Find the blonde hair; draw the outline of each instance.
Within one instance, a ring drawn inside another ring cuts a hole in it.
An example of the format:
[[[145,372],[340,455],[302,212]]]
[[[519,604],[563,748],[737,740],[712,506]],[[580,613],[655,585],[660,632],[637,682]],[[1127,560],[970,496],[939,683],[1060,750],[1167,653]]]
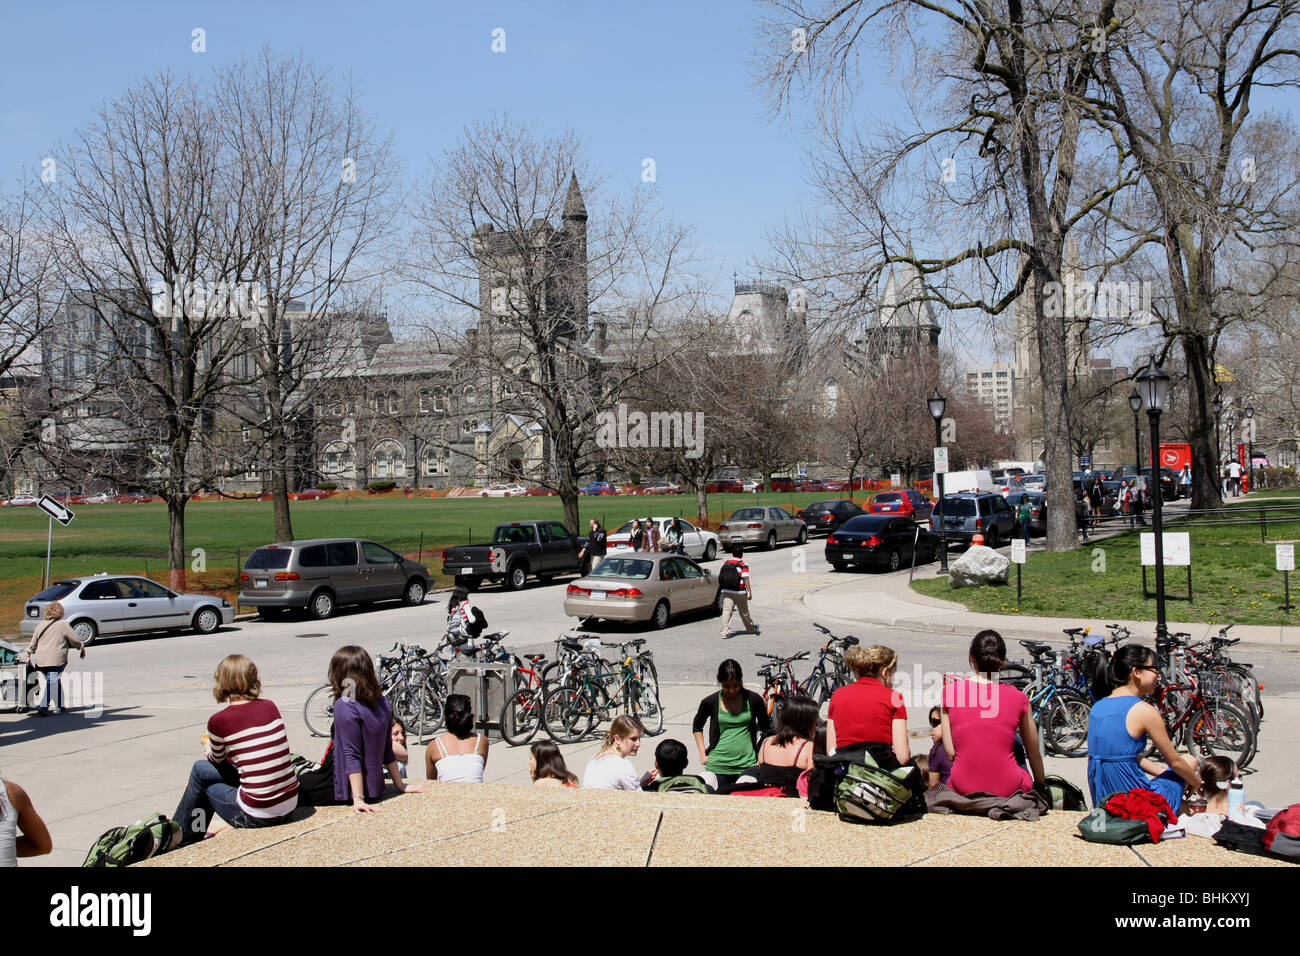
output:
[[[57,620],[61,619],[65,613],[63,605],[58,601],[52,601],[45,606],[44,613],[44,619],[48,621]]]
[[[217,701],[223,703],[234,697],[241,697],[247,699],[256,699],[260,694],[261,687],[256,666],[248,657],[242,654],[231,654],[224,658],[218,665],[214,674],[215,685],[212,693]]]
[[[864,649],[859,646],[850,647],[844,656],[845,664],[859,677],[879,678],[885,670],[896,668],[898,660],[898,654],[890,648],[882,645],[873,645]]]
[[[637,718],[624,714],[616,717],[604,736],[601,748],[597,753],[602,753],[615,748],[617,739],[629,737],[634,731],[643,733],[643,726]]]

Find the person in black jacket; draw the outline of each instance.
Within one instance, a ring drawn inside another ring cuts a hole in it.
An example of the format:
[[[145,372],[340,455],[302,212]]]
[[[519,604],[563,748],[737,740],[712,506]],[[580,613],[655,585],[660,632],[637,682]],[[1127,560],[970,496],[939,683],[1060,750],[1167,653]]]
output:
[[[594,517],[590,521],[590,530],[586,543],[579,553],[580,562],[584,560],[587,555],[591,555],[590,566],[594,568],[606,555],[607,545],[607,537],[606,532]]]
[[[717,675],[720,691],[705,698],[701,702],[693,722],[693,730],[701,763],[717,777],[720,792],[731,785],[742,772],[757,763],[757,750],[760,730],[764,736],[771,731],[770,717],[760,694],[743,688],[741,667],[735,660],[727,659],[720,664]],[[707,748],[703,732],[707,722],[709,726],[709,740]]]

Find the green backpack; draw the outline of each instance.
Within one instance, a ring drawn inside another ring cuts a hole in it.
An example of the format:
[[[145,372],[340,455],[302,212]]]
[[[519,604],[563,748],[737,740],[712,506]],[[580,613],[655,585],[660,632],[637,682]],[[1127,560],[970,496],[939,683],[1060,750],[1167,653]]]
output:
[[[840,819],[851,822],[872,823],[883,823],[892,821],[912,798],[919,780],[919,770],[911,763],[892,771],[883,771],[872,762],[867,764],[853,763],[848,765],[844,777],[837,783],[835,803]]]
[[[1077,824],[1083,839],[1088,842],[1115,845],[1131,845],[1151,842],[1150,831],[1146,822],[1142,820],[1129,820],[1110,813],[1101,805],[1094,809]]]
[[[140,862],[180,846],[183,836],[181,825],[160,812],[127,826],[112,828],[100,836],[92,846],[83,864],[82,868],[118,867]]]

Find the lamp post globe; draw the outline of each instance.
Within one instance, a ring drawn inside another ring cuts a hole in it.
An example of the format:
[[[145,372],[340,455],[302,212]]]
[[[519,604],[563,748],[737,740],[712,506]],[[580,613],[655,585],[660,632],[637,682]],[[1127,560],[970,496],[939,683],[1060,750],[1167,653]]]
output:
[[[1140,423],[1139,414],[1142,408],[1142,399],[1135,387],[1128,399],[1129,406],[1133,413],[1134,418],[1135,456],[1134,460],[1135,470],[1140,470],[1141,449],[1140,442]]]

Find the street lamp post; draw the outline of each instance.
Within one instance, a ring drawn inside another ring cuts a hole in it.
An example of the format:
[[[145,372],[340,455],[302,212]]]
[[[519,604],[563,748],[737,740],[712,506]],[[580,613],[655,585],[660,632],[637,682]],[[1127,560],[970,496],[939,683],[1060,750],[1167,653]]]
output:
[[[1226,423],[1227,429],[1229,433],[1230,440],[1228,461],[1234,460],[1235,456],[1235,449],[1232,440],[1235,433],[1236,419],[1231,414]]]
[[[1254,431],[1253,422],[1254,412],[1253,403],[1248,402],[1244,412],[1247,420],[1248,452],[1248,463],[1249,489],[1252,493],[1256,489],[1255,468],[1255,461],[1253,451],[1253,443]]]
[[[1136,387],[1130,395],[1128,401],[1134,417],[1135,455],[1135,474],[1140,473],[1141,467],[1140,423],[1139,414],[1142,408],[1142,399]]]
[[[1154,540],[1155,580],[1157,607],[1157,639],[1160,643],[1167,637],[1162,532],[1162,496],[1159,492],[1159,463],[1153,454],[1149,487],[1157,490],[1151,497]],[[1139,375],[1137,380],[1141,393],[1141,401],[1148,413],[1151,432],[1150,440],[1152,449],[1159,448],[1159,419],[1168,398],[1170,379],[1158,366],[1153,355],[1146,369]]]
[[[946,526],[944,522],[944,475],[936,471],[934,476],[937,486],[938,516],[940,531],[940,573],[948,574],[948,559],[946,541]],[[927,401],[928,407],[935,424],[935,448],[942,447],[941,423],[946,406],[946,399],[940,393],[936,387],[932,395]]]
[[[1221,488],[1221,482],[1222,462],[1221,457],[1222,451],[1220,429],[1220,417],[1223,405],[1221,395],[1217,393],[1212,405],[1215,418],[1216,439],[1215,450],[1215,470],[1214,474],[1216,486]]]

